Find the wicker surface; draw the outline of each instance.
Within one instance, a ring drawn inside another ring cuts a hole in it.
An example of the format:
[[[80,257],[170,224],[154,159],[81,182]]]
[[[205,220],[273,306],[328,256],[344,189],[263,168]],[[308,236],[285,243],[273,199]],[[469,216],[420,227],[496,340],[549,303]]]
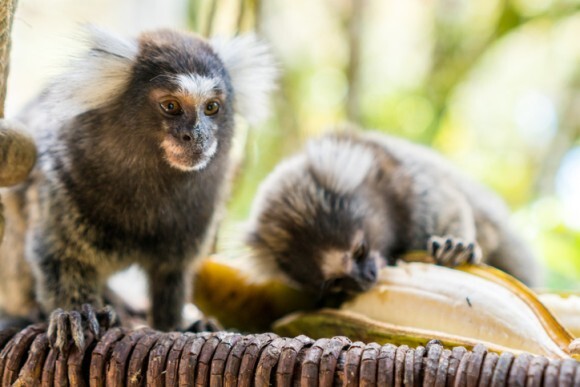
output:
[[[89,338],[84,352],[72,348],[69,353],[58,355],[49,348],[43,325],[35,325],[18,332],[8,330],[0,332],[0,378],[2,385],[33,386],[104,386],[137,385],[160,386],[318,386],[375,386],[405,385],[442,386],[580,386],[580,364],[574,360],[551,360],[537,356],[488,353],[484,346],[478,346],[471,352],[459,347],[449,350],[433,341],[426,346],[413,349],[406,346],[382,345],[353,342],[343,337],[315,340],[302,336],[294,338],[282,338],[270,333],[246,336],[227,332],[193,334],[187,333],[161,333],[149,329],[127,330],[120,328],[110,329],[98,342]]]

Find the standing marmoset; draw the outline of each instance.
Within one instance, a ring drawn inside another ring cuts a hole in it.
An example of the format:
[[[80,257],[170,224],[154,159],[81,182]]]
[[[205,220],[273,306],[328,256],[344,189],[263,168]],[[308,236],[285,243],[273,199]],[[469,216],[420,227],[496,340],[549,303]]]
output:
[[[352,293],[366,290],[376,282],[379,268],[387,263],[394,264],[397,258],[412,250],[428,250],[438,264],[451,266],[468,261],[477,262],[483,257],[484,261],[514,275],[528,284],[537,284],[539,270],[528,247],[510,230],[507,211],[501,200],[488,190],[463,175],[432,150],[400,139],[379,133],[347,131],[327,135],[309,142],[305,152],[282,162],[260,186],[252,211],[248,241],[255,251],[259,263],[272,268],[300,286],[321,295],[331,292]]]
[[[190,265],[195,257],[203,253],[211,237],[217,207],[223,194],[236,112],[253,122],[267,114],[267,98],[274,85],[276,69],[267,47],[251,36],[207,41],[195,35],[165,29],[142,33],[136,38],[121,38],[95,28],[88,28],[87,52],[73,62],[68,71],[54,80],[46,90],[21,113],[20,118],[35,136],[39,150],[38,163],[28,182],[6,193],[7,233],[0,251],[0,307],[8,315],[27,315],[38,301],[43,313],[51,313],[48,332],[51,343],[62,351],[71,337],[78,346],[83,346],[85,326],[98,334],[100,321],[112,318],[109,308],[103,309],[102,290],[109,276],[133,263],[139,264],[148,275],[151,304],[151,323],[154,328],[168,330],[179,328],[190,279]]]

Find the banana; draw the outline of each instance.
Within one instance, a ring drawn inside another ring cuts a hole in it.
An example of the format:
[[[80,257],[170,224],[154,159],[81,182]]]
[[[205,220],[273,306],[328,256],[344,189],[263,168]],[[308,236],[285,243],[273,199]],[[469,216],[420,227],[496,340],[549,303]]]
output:
[[[269,330],[272,322],[289,313],[299,310],[310,310],[315,308],[314,300],[300,291],[288,285],[280,279],[259,277],[255,272],[256,268],[250,263],[252,258],[228,259],[212,257],[206,259],[196,268],[193,293],[194,304],[207,316],[214,316],[225,328],[232,328],[246,332],[261,332]]]
[[[379,284],[369,291],[356,296],[342,305],[341,309],[366,316],[374,320],[404,327],[410,327],[493,343],[500,346],[555,358],[566,358],[572,355],[569,347],[574,337],[558,322],[532,291],[510,276],[491,267],[467,265],[457,270],[424,263],[402,263],[397,266],[383,269],[380,274]]]
[[[554,294],[547,293],[543,294],[539,294],[538,298],[575,337],[580,337],[580,296],[576,294]]]
[[[437,339],[447,348],[462,346],[471,351],[478,344],[483,344],[492,352],[501,353],[507,351],[516,354],[524,353],[520,350],[506,347],[493,343],[430,330],[399,326],[379,321],[351,311],[331,309],[323,309],[318,311],[308,312],[297,312],[289,315],[275,322],[272,329],[278,335],[291,337],[301,335],[306,335],[315,339],[337,336],[345,336],[353,341],[374,342],[381,344],[407,345],[411,347],[424,346],[433,339]]]
[[[340,310],[312,311],[317,307],[311,296],[291,287],[279,278],[257,278],[258,269],[251,264],[251,256],[243,259],[222,259],[212,258],[204,261],[198,269],[194,292],[195,303],[205,314],[216,317],[224,326],[248,332],[266,331],[273,328],[278,334],[295,336],[301,334],[317,337],[345,335],[354,340],[389,342],[396,344],[419,345],[433,339],[439,339],[449,346],[461,345],[470,348],[477,343],[483,343],[496,352],[510,351],[516,353],[526,352],[556,358],[578,357],[579,341],[573,343],[574,338],[547,309],[533,292],[512,277],[491,267],[467,265],[454,269],[423,263],[401,263],[397,266],[382,268],[379,284],[367,292],[355,296],[343,304]],[[298,310],[310,312],[287,315]]]

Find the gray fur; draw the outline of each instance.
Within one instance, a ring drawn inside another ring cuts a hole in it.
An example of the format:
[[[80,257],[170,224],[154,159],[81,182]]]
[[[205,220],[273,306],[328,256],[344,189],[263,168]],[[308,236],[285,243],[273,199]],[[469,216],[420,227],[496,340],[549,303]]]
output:
[[[428,250],[443,264],[453,265],[469,260],[477,261],[482,249],[484,261],[514,275],[528,284],[537,285],[539,281],[539,268],[526,244],[514,233],[509,225],[507,209],[499,197],[462,174],[432,150],[380,133],[348,131],[327,135],[309,142],[305,152],[282,162],[262,184],[254,203],[248,240],[256,252],[259,260],[271,263],[290,280],[315,292],[334,287],[348,292],[364,290],[375,282],[377,266],[393,263],[407,251]],[[361,232],[369,246],[353,265]],[[438,248],[437,241],[448,240],[448,252]],[[345,274],[341,277],[330,277],[324,273],[338,273],[342,268]],[[344,260],[337,259],[337,252],[341,252]]]
[[[55,309],[80,310],[83,304],[90,303],[99,308],[103,303],[102,295],[107,277],[133,263],[141,265],[149,277],[152,306],[151,322],[155,328],[166,330],[178,328],[181,322],[181,311],[189,290],[191,264],[195,257],[205,254],[215,228],[216,216],[224,195],[224,183],[229,167],[229,153],[234,127],[234,101],[240,99],[235,88],[236,79],[222,58],[207,41],[194,35],[167,30],[147,32],[134,39],[119,38],[93,29],[86,54],[73,62],[68,72],[55,80],[22,114],[21,118],[35,135],[39,149],[38,164],[28,182],[6,193],[8,232],[0,250],[0,266],[8,269],[0,272],[0,308],[14,315],[27,316],[37,303],[46,315]],[[183,93],[179,80],[184,74],[212,80],[212,90],[203,89],[193,100]],[[152,96],[156,92],[183,97],[184,113],[174,117],[163,113],[158,102]],[[220,101],[220,109],[216,115],[204,115],[204,105],[209,98]],[[271,61],[248,61],[259,69],[270,69]],[[257,88],[255,98],[267,98],[261,94],[271,88]],[[167,152],[177,152],[173,157],[186,166],[176,165]],[[4,282],[13,275],[18,275],[19,281]],[[173,145],[163,148],[162,141],[168,141]],[[246,85],[245,93],[251,92],[251,85]],[[71,315],[71,325],[79,315]]]

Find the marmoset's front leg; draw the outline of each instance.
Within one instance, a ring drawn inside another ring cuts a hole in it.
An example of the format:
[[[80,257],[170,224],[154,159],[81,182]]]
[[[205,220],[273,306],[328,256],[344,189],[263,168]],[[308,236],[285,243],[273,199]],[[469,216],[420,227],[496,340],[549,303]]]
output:
[[[110,306],[104,306],[101,294],[102,282],[97,268],[93,265],[80,259],[82,252],[75,248],[74,243],[69,243],[65,246],[50,246],[45,243],[36,243],[34,260],[38,280],[37,287],[40,304],[45,313],[49,314],[49,320],[48,335],[50,344],[61,351],[66,351],[71,339],[78,348],[83,348],[85,341],[85,330],[89,329],[96,337],[100,337],[103,331],[116,323],[116,314]]]

